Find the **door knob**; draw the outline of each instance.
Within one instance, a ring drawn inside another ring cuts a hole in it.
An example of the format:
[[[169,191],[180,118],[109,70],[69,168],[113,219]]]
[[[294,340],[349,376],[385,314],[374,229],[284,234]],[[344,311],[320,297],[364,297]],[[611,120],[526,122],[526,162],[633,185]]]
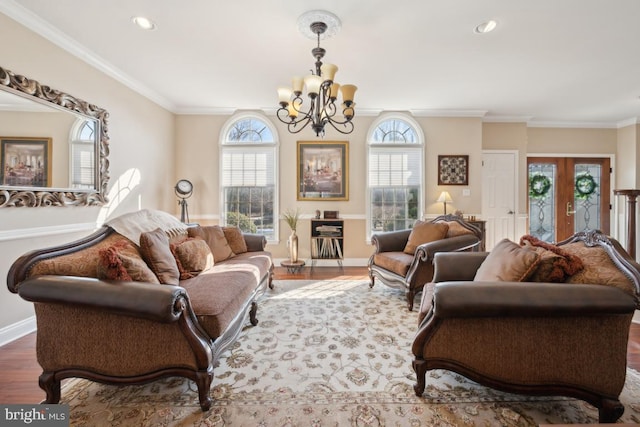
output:
[[[506,213],[508,213],[510,215],[514,214],[514,211],[510,210]]]

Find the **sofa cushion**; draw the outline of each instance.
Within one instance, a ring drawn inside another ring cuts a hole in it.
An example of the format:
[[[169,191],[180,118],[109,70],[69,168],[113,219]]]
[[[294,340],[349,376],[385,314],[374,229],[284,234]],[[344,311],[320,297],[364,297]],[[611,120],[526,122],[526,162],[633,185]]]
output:
[[[534,272],[540,257],[535,251],[526,247],[522,247],[515,243],[507,239],[502,239],[490,252],[480,266],[475,274],[474,281],[524,281]]]
[[[584,268],[569,278],[565,283],[576,284],[592,284],[612,286],[617,287],[635,297],[635,291],[633,282],[626,276],[622,272],[613,262],[605,250],[600,246],[588,247],[582,242],[576,242],[560,246],[568,253],[578,256],[581,260]]]
[[[418,220],[415,223],[410,234],[404,250],[404,252],[411,255],[415,254],[416,249],[419,245],[430,242],[443,239],[447,236],[448,226],[445,222],[426,222]]]
[[[475,234],[473,231],[465,227],[457,221],[446,221],[442,223],[448,224],[448,230],[445,238],[457,237],[458,236],[471,234]]]
[[[244,253],[248,251],[247,245],[245,239],[241,230],[237,227],[226,226],[222,227],[224,235],[229,245],[232,252],[236,255]]]
[[[188,238],[177,244],[171,244],[170,247],[176,261],[180,275],[180,279],[182,280],[194,277],[213,266],[214,262],[213,256],[207,243],[200,238]]]
[[[212,226],[199,226],[191,227],[187,230],[190,237],[200,237],[208,244],[213,255],[214,262],[217,263],[228,259],[236,255],[232,251],[221,227],[216,225]]]
[[[406,277],[409,268],[414,260],[414,256],[403,252],[396,251],[392,252],[385,252],[374,254],[373,264],[387,270],[395,273],[403,277]]]
[[[580,258],[567,252],[562,248],[529,235],[521,236],[520,245],[530,247],[540,255],[540,260],[534,272],[527,280],[533,282],[554,282],[559,283],[564,282],[571,276],[584,268]]]
[[[128,240],[123,239],[106,248],[99,250],[99,261],[97,271],[97,278],[102,279],[124,281],[132,281],[145,282],[155,284],[159,284],[158,279],[152,270],[146,264],[135,245]]]
[[[140,235],[140,251],[147,264],[156,275],[161,283],[165,284],[178,285],[180,274],[174,257],[170,249],[169,238],[162,229],[158,228],[153,231],[145,232]]]

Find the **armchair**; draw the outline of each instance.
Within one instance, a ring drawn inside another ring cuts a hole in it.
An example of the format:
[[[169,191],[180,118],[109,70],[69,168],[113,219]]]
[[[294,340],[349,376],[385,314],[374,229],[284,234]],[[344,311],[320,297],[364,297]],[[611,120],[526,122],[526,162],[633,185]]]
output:
[[[628,255],[616,241],[596,231],[586,233],[579,233],[556,246],[579,256],[585,268],[562,283],[496,281],[474,281],[479,268],[488,257],[489,253],[438,253],[434,258],[435,270],[433,281],[425,286],[419,317],[420,323],[412,346],[413,366],[417,376],[416,395],[421,396],[425,389],[425,378],[427,370],[444,369],[454,371],[486,386],[508,392],[535,395],[558,395],[579,398],[598,408],[600,423],[614,423],[625,411],[618,398],[625,382],[628,333],[634,310],[640,307],[640,265]]]
[[[440,252],[465,251],[478,250],[482,237],[482,232],[475,226],[465,222],[462,218],[452,215],[443,215],[434,219],[429,223],[417,221],[413,229],[400,230],[375,234],[370,238],[376,249],[368,261],[368,269],[370,280],[370,287],[374,286],[376,278],[389,287],[405,290],[408,310],[413,310],[415,294],[423,289],[424,284],[430,282],[433,276],[433,267],[432,263],[435,253]],[[415,241],[415,229],[426,224],[441,224],[445,233],[443,238],[419,244],[419,240]],[[409,250],[415,247],[415,252]]]

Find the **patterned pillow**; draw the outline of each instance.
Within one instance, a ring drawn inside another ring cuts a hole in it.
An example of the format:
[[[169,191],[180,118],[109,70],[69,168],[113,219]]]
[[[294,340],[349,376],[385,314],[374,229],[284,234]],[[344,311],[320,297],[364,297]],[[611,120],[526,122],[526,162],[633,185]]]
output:
[[[414,225],[410,234],[404,250],[405,253],[413,255],[417,247],[422,244],[443,239],[446,238],[448,227],[447,223],[441,222],[436,223],[432,222],[426,222],[417,220]]]
[[[214,262],[213,256],[209,247],[205,241],[200,238],[188,238],[177,244],[170,244],[171,250],[176,260],[181,280],[192,278],[209,269],[213,266]]]
[[[233,253],[237,255],[239,254],[246,253],[248,250],[244,237],[241,230],[237,227],[222,227],[225,237]]]
[[[633,282],[615,265],[605,250],[600,246],[588,247],[582,242],[575,242],[561,246],[565,251],[580,258],[584,266],[583,269],[569,278],[565,283],[578,284],[594,284],[612,286],[617,287],[635,297],[635,291]]]
[[[234,252],[232,251],[221,227],[216,225],[214,226],[199,226],[191,227],[188,230],[189,237],[198,237],[204,240],[208,244],[213,255],[214,261],[216,263],[220,262],[235,256]]]
[[[156,275],[161,283],[165,284],[178,285],[180,274],[174,257],[170,249],[169,238],[165,232],[158,227],[156,230],[140,234],[140,251],[147,264]]]
[[[490,252],[480,266],[475,275],[474,281],[514,281],[519,282],[527,280],[530,275],[532,275],[539,261],[539,255],[533,250],[523,247],[507,239],[503,239]]]
[[[560,247],[540,240],[533,236],[529,235],[521,236],[520,245],[534,249],[540,256],[540,261],[535,271],[527,280],[533,282],[564,282],[570,277],[583,269],[583,264],[579,257],[569,253]]]
[[[106,248],[99,250],[99,261],[97,269],[97,277],[100,279],[123,281],[132,281],[145,282],[155,284],[159,284],[158,278],[149,268],[141,256],[138,250],[133,243],[125,240],[121,240]]]
[[[458,236],[470,234],[474,234],[473,231],[465,227],[457,221],[445,221],[444,223],[448,225],[448,230],[445,238],[457,237]]]

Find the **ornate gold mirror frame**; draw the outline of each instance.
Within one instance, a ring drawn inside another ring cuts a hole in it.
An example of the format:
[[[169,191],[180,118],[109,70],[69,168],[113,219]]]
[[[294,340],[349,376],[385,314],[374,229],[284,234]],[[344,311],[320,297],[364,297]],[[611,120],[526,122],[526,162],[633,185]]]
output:
[[[24,76],[17,75],[6,69],[0,67],[0,90],[4,90],[26,98],[91,119],[95,120],[97,125],[96,158],[96,185],[94,189],[53,188],[40,187],[36,188],[0,186],[0,207],[82,206],[99,206],[107,202],[107,186],[109,178],[108,169],[109,140],[107,129],[108,112],[92,104],[41,84]]]

